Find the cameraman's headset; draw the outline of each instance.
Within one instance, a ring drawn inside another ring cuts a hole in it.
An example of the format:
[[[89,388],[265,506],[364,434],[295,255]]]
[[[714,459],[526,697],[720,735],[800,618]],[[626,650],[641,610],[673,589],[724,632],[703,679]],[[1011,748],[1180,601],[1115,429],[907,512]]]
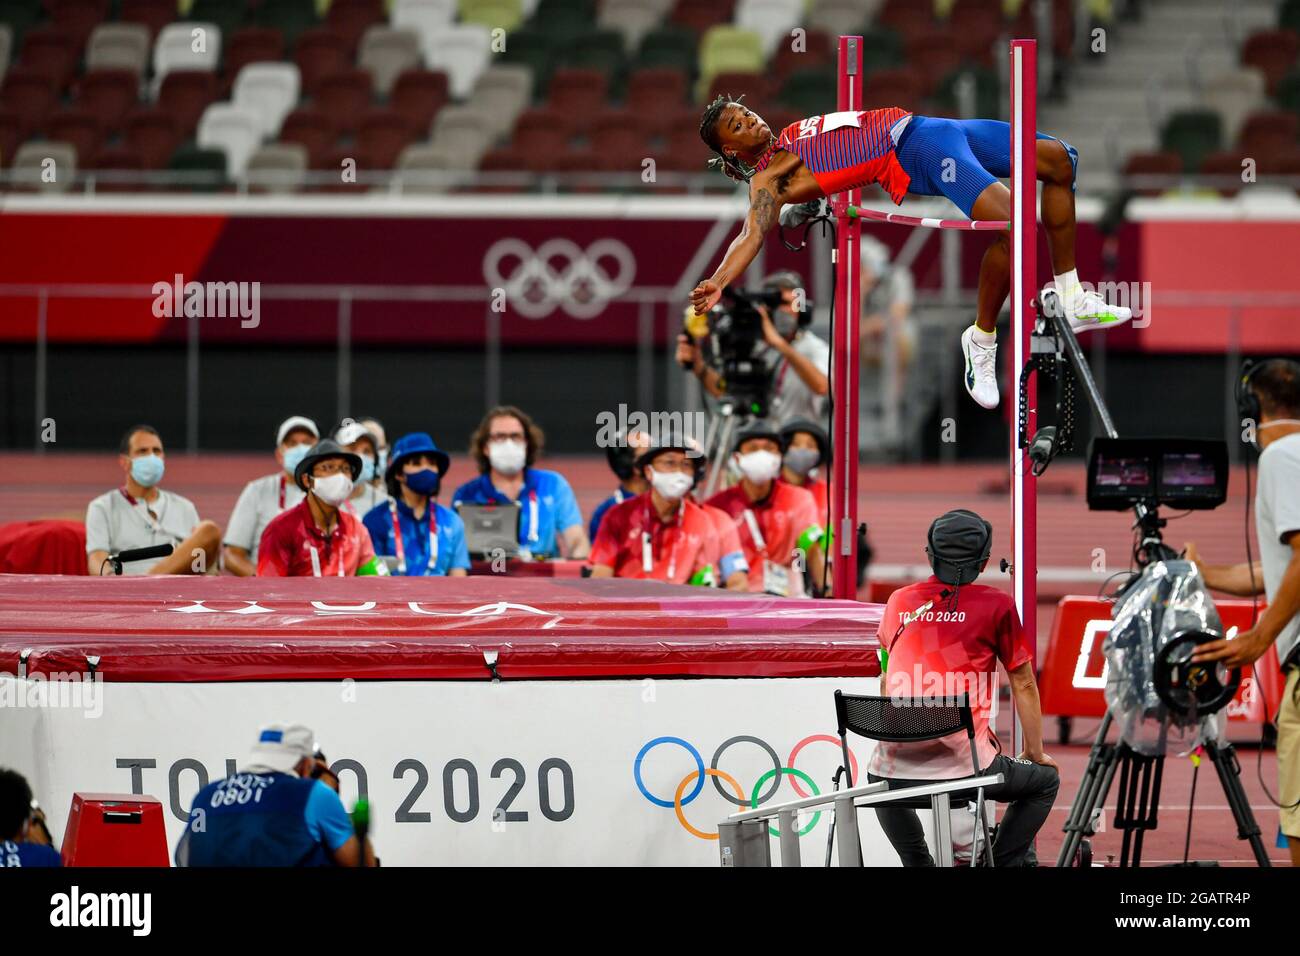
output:
[[[762,283],[764,291],[783,290],[806,290],[802,276],[796,271],[786,269],[775,272],[767,276]],[[798,328],[802,329],[811,325],[813,317],[812,308],[812,303],[805,294],[802,301],[803,308],[796,312]]]
[[[940,598],[951,598],[949,609],[955,609],[959,590],[962,585],[971,583],[979,576],[981,566],[990,558],[993,532],[991,524],[973,511],[956,508],[933,520],[928,532],[926,552],[931,568],[940,582],[952,587],[941,590]],[[908,625],[919,618],[919,614],[903,622],[895,633],[886,652],[890,653]]]

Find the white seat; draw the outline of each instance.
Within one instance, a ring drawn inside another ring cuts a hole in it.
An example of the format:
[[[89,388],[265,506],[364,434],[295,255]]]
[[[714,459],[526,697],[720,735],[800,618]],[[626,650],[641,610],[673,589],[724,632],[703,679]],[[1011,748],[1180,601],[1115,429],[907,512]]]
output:
[[[808,17],[808,25],[810,29],[822,30],[832,37],[843,35],[851,35],[857,32],[869,18],[860,0],[817,0]]]
[[[1267,107],[1265,92],[1266,83],[1263,73],[1255,68],[1241,67],[1212,76],[1205,84],[1204,101],[1207,107],[1219,113],[1223,121],[1225,142],[1234,142],[1246,117],[1252,112]]]
[[[473,24],[456,24],[446,28],[433,37],[424,49],[425,60],[430,70],[442,70],[448,74],[450,88],[454,98],[463,99],[469,94],[478,78],[487,67],[491,54],[491,34],[487,27]]]
[[[427,50],[433,38],[451,25],[455,21],[457,5],[456,0],[395,0],[390,15],[390,23],[394,28],[414,30],[420,37],[422,51]]]
[[[802,9],[802,0],[740,0],[735,13],[734,23],[738,28],[750,30],[758,34],[762,40],[764,51],[769,57],[783,37],[788,37],[791,29],[800,24]]]
[[[259,114],[259,129],[262,137],[273,137],[277,135],[284,118],[296,105],[299,99],[301,83],[300,73],[296,64],[284,62],[254,62],[243,67],[235,79],[232,91],[232,103],[250,109]]]
[[[76,149],[71,144],[57,141],[30,141],[21,145],[15,152],[12,163],[12,174],[16,183],[36,188],[43,192],[65,192],[70,189],[76,176]],[[46,181],[47,176],[53,177],[50,181]]]
[[[148,27],[137,23],[104,23],[95,27],[89,38],[86,55],[86,70],[107,69],[126,69],[142,76],[149,60],[150,39]]]
[[[246,106],[240,106],[227,102],[210,104],[199,121],[196,143],[203,148],[213,148],[223,150],[227,157],[227,173],[231,178],[243,175],[250,157],[261,141],[261,114]]]
[[[249,184],[276,193],[296,192],[302,188],[308,164],[307,147],[296,143],[274,143],[259,147],[249,158],[246,171]]]
[[[642,0],[607,0],[601,6],[597,16],[598,28],[618,31],[624,38],[625,50],[630,55],[636,52],[643,37],[662,22],[663,16],[659,10]]]
[[[154,46],[153,61],[154,78],[153,83],[153,98],[156,99],[164,76],[172,70],[183,70],[216,72],[219,63],[222,37],[220,29],[216,24],[199,22],[180,22],[167,25],[160,31]]]

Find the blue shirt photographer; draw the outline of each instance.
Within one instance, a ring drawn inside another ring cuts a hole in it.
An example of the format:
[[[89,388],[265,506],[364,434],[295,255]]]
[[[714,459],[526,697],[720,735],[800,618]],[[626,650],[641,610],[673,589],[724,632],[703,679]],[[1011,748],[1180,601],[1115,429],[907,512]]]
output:
[[[520,509],[519,543],[521,548],[540,558],[559,557],[558,536],[572,526],[581,527],[581,514],[573,491],[567,480],[557,472],[544,469],[528,468],[524,472],[524,482],[518,502]],[[516,503],[495,487],[487,473],[459,486],[454,493],[453,501],[476,505],[508,505]]]

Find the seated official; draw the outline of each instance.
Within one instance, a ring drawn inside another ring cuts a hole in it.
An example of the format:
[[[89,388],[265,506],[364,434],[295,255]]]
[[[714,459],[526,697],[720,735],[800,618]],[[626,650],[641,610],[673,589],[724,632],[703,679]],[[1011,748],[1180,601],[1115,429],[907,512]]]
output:
[[[363,519],[377,555],[393,558],[393,574],[409,576],[466,576],[470,566],[464,526],[458,515],[435,500],[450,463],[448,456],[439,449],[427,433],[416,432],[404,435],[395,443],[385,477],[390,498],[367,513]]]
[[[634,432],[630,434],[618,434],[615,444],[605,449],[609,466],[621,483],[611,496],[602,501],[592,513],[588,529],[589,539],[595,542],[601,521],[610,508],[645,492],[648,487],[635,465],[635,459],[639,453],[649,447],[649,437],[643,432]]]
[[[387,502],[386,490],[382,482],[376,482],[377,475],[378,439],[358,422],[347,420],[334,432],[334,440],[345,450],[358,455],[362,462],[362,471],[347,502],[341,508],[362,519],[375,507]]]
[[[323,782],[333,776],[317,757],[312,731],[301,725],[272,724],[262,728],[247,763],[235,774],[204,786],[194,798],[185,830],[175,850],[175,865],[194,867],[229,867],[374,866],[373,850],[368,839],[363,847],[335,789]]]
[[[741,429],[737,436],[733,459],[741,475],[740,483],[712,497],[707,503],[727,513],[736,527],[749,569],[748,585],[749,591],[796,597],[805,596],[803,569],[810,571],[813,583],[824,580],[823,527],[812,496],[808,491],[778,480],[782,463],[779,434],[768,422],[756,421]]]
[[[613,507],[604,517],[591,555],[592,577],[613,577],[655,579],[671,583],[713,586],[720,577],[728,589],[745,590],[745,569],[723,564],[720,540],[715,528],[715,518],[687,496],[695,481],[699,458],[688,457],[689,444],[671,440],[643,452],[635,462],[650,490]]]
[[[33,793],[26,779],[16,771],[0,767],[0,868],[33,867],[62,867],[61,855],[54,848],[42,813],[33,807]]]
[[[158,488],[165,471],[165,453],[159,432],[150,425],[131,426],[121,439],[119,461],[125,484],[90,501],[85,520],[89,575],[105,574],[110,555],[126,550],[169,544],[173,546],[173,554],[159,559],[123,562],[123,575],[164,574],[203,574],[216,569],[221,542],[221,528],[210,520],[201,520],[194,505],[185,497]]]
[[[295,471],[294,481],[306,495],[301,503],[275,517],[266,527],[259,546],[258,576],[309,576],[322,577],[387,574],[386,563],[376,558],[369,533],[359,519],[341,509],[361,471],[361,461],[357,455],[345,451],[330,438],[316,444],[300,461]]]
[[[453,508],[459,504],[520,506],[519,540],[521,557],[556,558],[561,556],[561,544],[565,556],[572,559],[587,558],[590,547],[576,499],[568,481],[557,472],[531,467],[540,456],[544,440],[543,432],[523,411],[512,406],[500,406],[487,413],[471,438],[470,451],[480,470],[481,476],[458,486],[453,495]]]
[[[823,521],[828,521],[828,484],[823,470],[831,461],[829,436],[821,426],[807,419],[795,419],[780,429],[780,448],[782,456],[781,479],[790,485],[803,488],[813,495],[817,513]]]
[[[224,568],[227,572],[239,576],[252,576],[257,574],[258,547],[265,528],[276,515],[302,502],[305,493],[292,481],[297,465],[319,439],[319,431],[314,421],[303,416],[294,415],[284,420],[277,429],[274,456],[278,467],[276,472],[249,481],[242,490],[228,521],[223,543]]]
[[[971,511],[955,510],[938,517],[930,527],[926,551],[935,574],[928,579],[896,590],[888,599],[879,629],[885,664],[881,695],[902,698],[930,697],[966,694],[972,710],[978,761],[982,774],[1004,774],[1004,784],[984,789],[987,799],[1009,804],[992,847],[996,866],[1032,865],[1031,844],[1052,809],[1059,786],[1058,766],[1043,750],[1041,712],[1030,647],[1026,644],[1012,595],[993,587],[972,583],[988,562],[993,528]],[[972,776],[973,764],[965,731],[937,740],[915,743],[879,742],[866,770],[870,781],[888,780],[892,789]],[[915,810],[884,806],[875,809],[881,826],[905,866],[934,866]],[[1026,749],[1017,759],[1004,755],[989,722],[997,693],[997,663],[1007,671]]]

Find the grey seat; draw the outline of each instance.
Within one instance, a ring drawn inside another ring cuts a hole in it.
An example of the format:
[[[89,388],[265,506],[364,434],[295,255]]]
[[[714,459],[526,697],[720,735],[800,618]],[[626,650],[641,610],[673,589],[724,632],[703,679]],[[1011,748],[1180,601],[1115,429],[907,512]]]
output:
[[[249,187],[275,193],[285,193],[296,192],[302,188],[309,163],[307,148],[299,143],[275,143],[261,146],[250,157],[245,171]]]
[[[638,48],[644,35],[657,28],[663,20],[663,14],[653,5],[641,0],[607,0],[601,5],[597,18],[597,26],[603,30],[613,30],[619,32],[624,38],[625,49],[629,56],[633,55]]]
[[[30,141],[20,146],[14,156],[12,167],[13,183],[19,188],[54,193],[66,192],[71,189],[76,176],[77,162],[76,149],[71,144],[57,141]]]
[[[143,74],[148,63],[150,46],[149,27],[138,23],[104,23],[95,27],[89,38],[86,55],[86,70],[99,70],[103,69],[128,70],[139,76]]]
[[[359,67],[371,73],[374,91],[384,97],[388,96],[399,75],[405,70],[418,68],[422,62],[420,35],[414,29],[396,29],[378,24],[367,29],[361,41],[358,63]]]
[[[477,108],[465,106],[451,106],[442,109],[435,120],[431,142],[454,153],[471,168],[476,167],[479,160],[490,147],[497,135],[488,116]]]
[[[456,151],[443,146],[426,143],[418,143],[405,147],[395,165],[396,176],[403,193],[443,193],[454,187],[470,181],[473,177],[470,164]]]
[[[466,105],[481,112],[488,120],[495,136],[505,135],[513,128],[515,121],[531,101],[534,75],[528,66],[514,64],[493,65],[481,75]]]

